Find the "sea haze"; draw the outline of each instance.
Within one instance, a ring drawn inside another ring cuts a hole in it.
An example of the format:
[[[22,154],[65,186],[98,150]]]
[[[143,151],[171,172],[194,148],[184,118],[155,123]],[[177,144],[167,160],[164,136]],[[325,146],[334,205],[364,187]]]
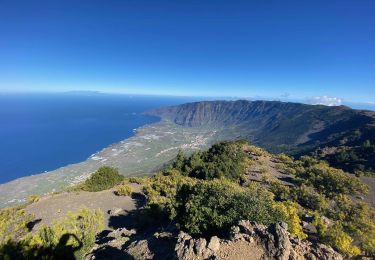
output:
[[[179,98],[144,96],[113,95],[89,93],[65,93],[63,94],[6,94],[0,95],[0,184],[17,178],[55,169],[70,164],[85,160],[92,154],[111,144],[127,138],[134,134],[134,129],[149,123],[158,122],[158,118],[141,114],[148,109],[187,102],[192,100],[188,98]]]

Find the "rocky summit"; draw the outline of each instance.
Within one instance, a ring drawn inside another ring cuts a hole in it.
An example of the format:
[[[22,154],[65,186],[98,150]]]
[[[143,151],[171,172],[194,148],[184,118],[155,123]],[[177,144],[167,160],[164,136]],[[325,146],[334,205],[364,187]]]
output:
[[[125,259],[131,255],[136,257],[136,259],[177,259],[186,260],[211,259],[252,260],[269,259],[292,260],[306,259],[315,260],[319,259],[334,260],[342,260],[343,256],[330,247],[319,243],[314,243],[300,239],[294,236],[287,231],[287,224],[282,222],[266,226],[257,224],[249,221],[240,221],[238,225],[232,226],[229,238],[220,238],[214,235],[208,239],[204,238],[194,238],[187,233],[181,231],[171,230],[158,233],[150,234],[146,237],[143,233],[137,235],[135,230],[128,230],[125,228],[120,228],[109,233],[101,240],[106,241],[95,248],[92,251],[86,258],[87,260],[100,259],[107,257],[111,257],[111,259]]]

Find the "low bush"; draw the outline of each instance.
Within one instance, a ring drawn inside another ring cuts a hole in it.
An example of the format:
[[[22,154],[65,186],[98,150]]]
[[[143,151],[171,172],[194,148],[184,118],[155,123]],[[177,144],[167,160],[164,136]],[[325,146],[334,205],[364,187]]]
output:
[[[273,181],[272,183],[271,181],[269,188],[272,193],[274,193],[276,201],[284,201],[290,199],[291,189],[286,185],[278,181]]]
[[[119,174],[118,170],[114,168],[106,166],[102,166],[104,167],[101,167],[95,172],[84,182],[83,189],[87,191],[95,192],[109,189],[119,184],[123,181],[124,177],[123,176]]]
[[[133,190],[131,186],[129,184],[125,183],[124,183],[120,185],[116,187],[116,188],[114,192],[117,196],[130,196],[132,194],[132,190]]]
[[[281,154],[277,154],[274,156],[277,161],[285,164],[293,163],[293,159],[287,155],[283,153],[279,153]]]
[[[219,180],[205,181],[200,181],[195,184],[185,184],[179,187],[176,194],[176,200],[174,203],[176,214],[175,220],[182,228],[195,235],[209,236],[215,234],[219,234],[227,231],[229,227],[235,224],[240,220],[248,220],[255,221],[262,224],[270,224],[282,220],[283,215],[279,208],[275,207],[272,194],[264,189],[260,187],[253,185],[249,187],[243,188],[236,184],[224,179]]]
[[[39,196],[34,194],[35,195],[30,195],[27,200],[28,203],[31,204],[39,201],[40,199],[40,197]]]
[[[330,245],[342,253],[349,257],[354,256],[360,255],[361,251],[357,246],[353,245],[353,238],[348,234],[344,231],[342,224],[338,221],[333,227],[328,229],[326,233],[323,236],[323,240]]]
[[[148,207],[155,211],[159,212],[163,212],[169,216],[172,220],[176,215],[175,210],[173,206],[179,185],[180,186],[187,183],[195,183],[197,180],[184,176],[178,171],[174,169],[170,169],[157,174],[151,178],[149,184],[142,189],[148,198],[148,202],[147,203]]]
[[[316,191],[313,187],[309,186],[307,186],[303,184],[303,185],[296,187],[291,188],[290,193],[290,199],[297,202],[304,207],[321,212],[323,212],[327,209],[329,204],[329,200],[322,194]]]
[[[129,177],[128,181],[131,183],[135,183],[140,185],[145,184],[147,184],[149,180],[150,177]]]
[[[304,233],[302,228],[301,221],[300,217],[299,217],[301,209],[300,205],[294,202],[288,201],[285,202],[276,204],[276,205],[282,214],[282,219],[288,224],[288,228],[289,232],[293,234],[302,239],[303,239],[307,238],[307,234]]]
[[[213,145],[209,150],[202,152],[195,152],[190,157],[186,158],[180,150],[175,161],[172,165],[173,168],[179,171],[184,175],[191,177],[208,180],[224,177],[233,180],[239,180],[245,169],[245,153],[243,147],[245,143],[242,141],[238,141],[234,142],[223,142]]]

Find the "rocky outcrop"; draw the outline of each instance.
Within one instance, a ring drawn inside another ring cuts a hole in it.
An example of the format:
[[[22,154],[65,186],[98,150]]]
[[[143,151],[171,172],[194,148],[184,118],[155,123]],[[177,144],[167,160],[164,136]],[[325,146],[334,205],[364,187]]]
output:
[[[174,247],[176,243],[176,233],[166,231],[160,232],[141,232],[137,233],[135,229],[120,228],[107,233],[98,239],[97,244],[85,258],[86,260],[103,259],[146,259],[175,259]]]
[[[304,259],[313,260],[325,259],[326,260],[343,260],[342,256],[330,247],[322,244],[314,243],[296,238],[287,231],[287,225],[284,223],[279,223],[267,226],[254,223],[247,221],[240,221],[238,225],[231,227],[230,238],[221,238],[214,236],[209,239],[201,238],[194,238],[185,232],[172,229],[168,231],[149,233],[147,232],[138,234],[134,229],[130,230],[123,228],[112,231],[107,234],[102,239],[85,258],[86,260],[101,259],[172,259],[190,260],[213,259],[238,260],[264,260],[268,259],[287,260],[300,260]]]
[[[287,230],[287,226],[284,222],[268,226],[260,225],[246,221],[242,221],[236,226],[232,227],[231,238],[221,240],[217,237],[213,237],[208,241],[203,238],[199,238],[195,239],[183,232],[179,232],[177,243],[175,249],[178,259],[188,260],[195,259],[266,259],[293,260],[306,259],[315,260],[319,259],[336,260],[344,259],[339,253],[335,252],[332,248],[322,244],[314,244],[308,241],[298,239],[290,234]]]
[[[217,236],[212,237],[208,243],[205,238],[194,239],[186,233],[181,231],[178,238],[175,249],[176,253],[178,259],[188,260],[189,259],[206,259],[214,255],[220,250],[220,240]]]

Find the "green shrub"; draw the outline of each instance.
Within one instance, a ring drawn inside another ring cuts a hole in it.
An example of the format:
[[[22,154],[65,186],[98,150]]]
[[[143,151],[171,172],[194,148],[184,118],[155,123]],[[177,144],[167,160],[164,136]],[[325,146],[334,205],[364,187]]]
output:
[[[301,205],[309,209],[316,210],[322,212],[328,208],[329,201],[327,199],[323,194],[317,192],[313,187],[304,185],[300,185],[302,186],[291,188],[290,197],[293,201],[296,201]]]
[[[308,156],[304,155],[306,156],[301,156],[299,160],[299,161],[302,165],[304,167],[310,167],[320,163],[321,162],[317,159],[310,156]]]
[[[34,194],[35,195],[30,195],[27,200],[28,204],[31,204],[39,201],[40,199],[40,197],[39,196]]]
[[[132,187],[128,184],[124,183],[116,187],[116,190],[113,192],[118,196],[127,196],[131,195],[132,191]]]
[[[314,211],[313,213],[312,211],[313,220],[312,224],[316,227],[318,236],[322,239],[323,238],[326,236],[328,228],[329,228],[327,223],[324,221],[322,217],[318,212]]]
[[[278,154],[274,156],[277,161],[285,164],[288,164],[293,162],[293,159],[287,155],[283,153],[279,154]]]
[[[180,226],[191,234],[209,236],[227,231],[229,227],[235,224],[240,220],[250,220],[258,223],[267,224],[282,220],[282,213],[275,207],[272,194],[264,189],[253,185],[247,188],[243,188],[236,184],[223,179],[218,180],[206,181],[200,181],[195,184],[185,184],[179,187],[176,194],[176,200],[174,203],[176,214],[175,220]]]
[[[183,170],[186,163],[187,158],[185,156],[182,150],[179,150],[176,156],[175,160],[172,165],[174,169],[176,169],[180,171],[182,171]]]
[[[301,210],[301,206],[298,204],[294,202],[288,201],[285,202],[276,204],[276,206],[280,211],[282,214],[282,219],[288,224],[288,228],[289,232],[293,234],[302,239],[308,238],[307,237],[307,236],[303,231],[301,224],[301,219],[300,221],[299,213]]]
[[[193,179],[182,175],[179,171],[173,169],[171,170],[167,170],[157,174],[151,178],[149,184],[142,189],[148,198],[147,206],[155,211],[164,212],[168,214],[171,219],[175,217],[175,211],[173,207],[174,202],[178,187],[186,183],[193,183],[197,182]]]
[[[276,200],[280,201],[284,201],[290,199],[290,188],[286,185],[278,181],[274,181],[272,182],[271,182],[269,187],[271,192],[274,193],[275,197]]]
[[[101,167],[87,179],[84,183],[84,190],[94,192],[105,190],[109,189],[120,183],[124,178],[123,176],[119,174],[118,170],[111,167],[106,166],[102,166],[104,167]]]
[[[180,150],[171,168],[173,168],[179,171],[184,175],[196,178],[207,180],[224,177],[233,180],[239,180],[245,169],[245,153],[243,147],[245,143],[240,141],[234,142],[223,142],[213,145],[208,151],[202,152],[195,152],[187,159]]]
[[[352,256],[356,256],[361,254],[361,251],[357,246],[353,245],[353,238],[344,231],[341,223],[336,223],[334,226],[327,231],[324,237],[324,241],[345,255],[350,257]]]

